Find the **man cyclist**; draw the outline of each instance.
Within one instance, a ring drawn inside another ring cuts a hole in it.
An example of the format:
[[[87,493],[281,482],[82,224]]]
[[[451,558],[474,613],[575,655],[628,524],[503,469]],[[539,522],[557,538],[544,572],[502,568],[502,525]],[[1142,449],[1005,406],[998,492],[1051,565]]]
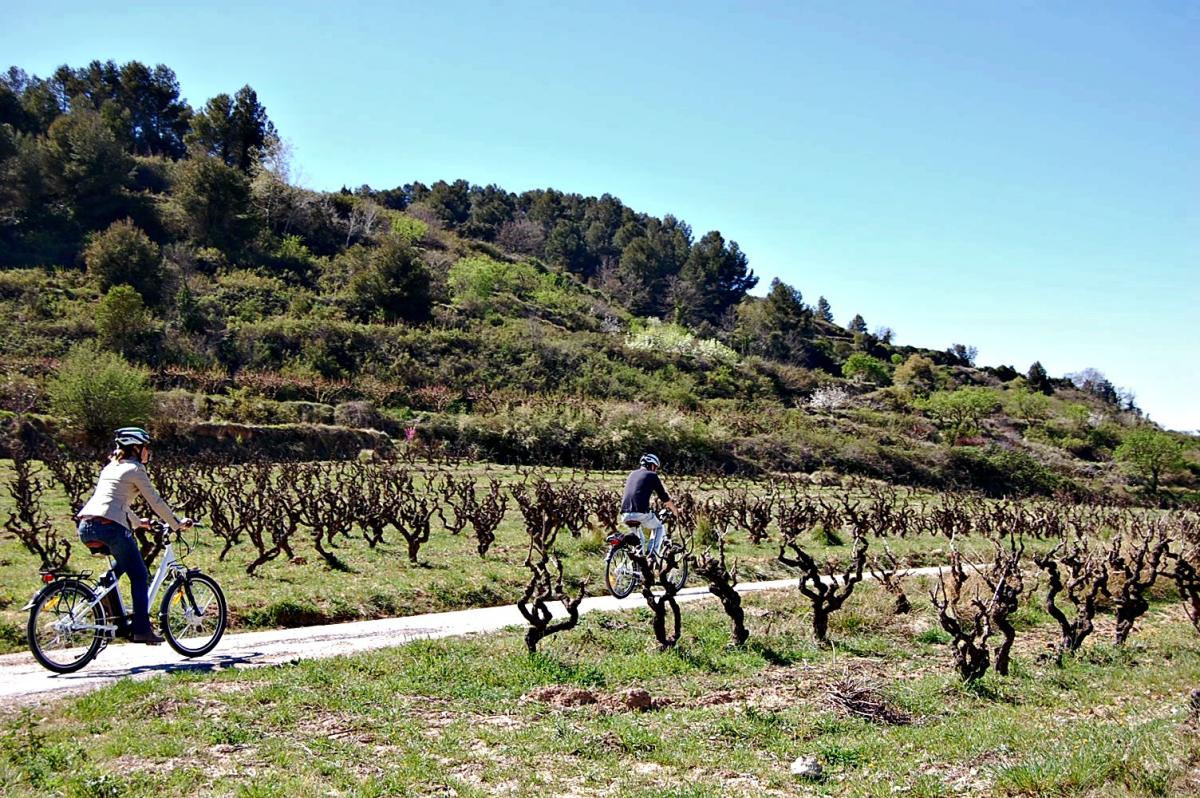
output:
[[[664,532],[662,521],[650,510],[650,500],[652,495],[656,495],[673,514],[678,512],[673,501],[667,492],[658,474],[661,467],[659,457],[647,452],[640,457],[639,468],[628,475],[621,506],[621,520],[629,525],[636,521],[639,525],[639,534],[641,529],[650,529],[652,534],[649,541],[642,539],[643,551],[647,553],[658,551],[662,543]]]

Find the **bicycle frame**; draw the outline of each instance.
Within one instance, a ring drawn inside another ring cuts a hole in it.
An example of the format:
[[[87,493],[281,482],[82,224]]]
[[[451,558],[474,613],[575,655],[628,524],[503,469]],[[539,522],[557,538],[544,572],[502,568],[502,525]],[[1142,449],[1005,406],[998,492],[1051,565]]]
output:
[[[157,569],[148,587],[147,596],[148,606],[152,607],[156,598],[169,577],[185,568],[178,560],[175,555],[172,541],[168,540],[164,549]],[[115,592],[116,603],[123,617],[129,613],[118,588],[119,579],[113,579],[112,583],[100,589],[101,582],[114,571],[113,561],[110,555],[110,567],[93,588],[98,591],[95,600],[76,611],[84,613],[89,612],[109,594]],[[120,626],[114,623],[101,625],[89,624],[78,624],[73,613],[69,621],[73,630],[89,630],[102,632],[111,638],[115,636]],[[31,609],[36,599],[36,595],[22,610]]]

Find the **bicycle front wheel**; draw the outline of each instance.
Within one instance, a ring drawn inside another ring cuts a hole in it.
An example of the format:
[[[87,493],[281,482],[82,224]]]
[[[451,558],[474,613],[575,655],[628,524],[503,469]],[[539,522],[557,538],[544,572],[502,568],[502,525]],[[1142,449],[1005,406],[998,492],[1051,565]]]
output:
[[[625,598],[631,593],[637,582],[637,569],[626,548],[622,547],[613,551],[606,563],[605,577],[606,585],[613,596],[619,599]]]
[[[160,624],[163,635],[170,646],[177,652],[186,657],[201,656],[211,651],[218,643],[227,625],[227,607],[225,598],[217,582],[205,574],[190,574],[175,581],[164,596],[160,610]]]
[[[677,567],[668,572],[664,577],[673,587],[677,591],[683,588],[686,582],[688,574],[688,564],[685,557]]]
[[[27,628],[27,637],[30,649],[35,658],[43,667],[58,673],[71,673],[83,667],[97,655],[105,641],[103,629],[104,620],[103,612],[89,588],[77,582],[60,582],[49,587],[36,600],[31,610]]]

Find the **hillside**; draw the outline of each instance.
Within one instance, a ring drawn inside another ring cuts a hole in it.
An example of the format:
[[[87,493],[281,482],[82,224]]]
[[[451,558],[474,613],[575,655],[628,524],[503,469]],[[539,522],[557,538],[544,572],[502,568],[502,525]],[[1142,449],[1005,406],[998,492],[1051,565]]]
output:
[[[969,345],[942,351],[896,346],[887,328],[871,329],[859,315],[842,328],[824,298],[808,302],[800,289],[774,280],[764,299],[746,293],[758,284],[746,253],[716,230],[697,236],[683,220],[640,213],[613,196],[587,197],[550,189],[519,193],[459,181],[324,193],[295,185],[286,146],[250,86],[191,109],[168,67],[95,62],[41,79],[12,68],[0,82],[0,351],[5,377],[3,408],[83,440],[88,422],[65,396],[63,372],[86,375],[130,364],[145,371],[155,401],[138,411],[177,449],[275,456],[355,456],[361,448],[404,444],[500,462],[622,467],[647,448],[659,452],[674,470],[846,472],[921,485],[978,488],[994,495],[1068,492],[1190,500],[1200,469],[1195,440],[1161,433],[1098,371],[1053,380],[1040,366],[976,369]],[[347,434],[339,429],[377,429],[389,437]]]

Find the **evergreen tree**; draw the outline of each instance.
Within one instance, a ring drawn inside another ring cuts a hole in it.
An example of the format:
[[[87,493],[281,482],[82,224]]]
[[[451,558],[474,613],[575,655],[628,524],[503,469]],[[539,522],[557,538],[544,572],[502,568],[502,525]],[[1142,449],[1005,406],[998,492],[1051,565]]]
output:
[[[223,93],[212,98],[192,120],[192,130],[187,138],[188,142],[201,147],[205,152],[222,160],[226,164],[246,173],[272,140],[278,137],[275,128],[268,117],[264,106],[259,103],[256,92],[248,85],[241,88],[233,98]]]
[[[818,300],[816,311],[816,317],[828,323],[833,323],[834,319],[832,310],[830,304],[824,296],[820,296]]]
[[[587,249],[578,224],[568,220],[562,220],[553,229],[545,242],[545,256],[551,263],[567,271],[585,277],[590,276],[591,272]]]
[[[505,224],[513,220],[515,211],[515,197],[496,185],[490,185],[483,188],[474,187],[470,194],[470,207],[469,216],[462,230],[464,235],[488,241],[494,241]]]
[[[1026,378],[1030,388],[1035,391],[1048,395],[1053,394],[1053,388],[1047,373],[1040,361],[1035,361],[1029,368]]]
[[[227,253],[237,253],[253,234],[250,198],[250,182],[247,176],[234,166],[228,165],[217,157],[199,154],[175,166],[175,178],[172,188],[172,199],[182,213],[189,238],[198,244],[216,248]]]
[[[719,232],[711,231],[701,238],[693,247],[680,273],[675,295],[675,311],[680,320],[690,324],[705,322],[715,325],[720,323],[725,313],[739,302],[745,293],[757,284],[757,278],[749,268],[747,258],[735,242],[729,242],[728,246]]]
[[[847,328],[849,331],[858,335],[867,335],[867,325],[864,319],[860,314],[856,314],[850,322]]]
[[[450,229],[456,229],[468,221],[471,215],[472,205],[470,194],[470,186],[465,180],[459,179],[450,184],[445,181],[438,181],[433,184],[424,202],[440,221]]]

